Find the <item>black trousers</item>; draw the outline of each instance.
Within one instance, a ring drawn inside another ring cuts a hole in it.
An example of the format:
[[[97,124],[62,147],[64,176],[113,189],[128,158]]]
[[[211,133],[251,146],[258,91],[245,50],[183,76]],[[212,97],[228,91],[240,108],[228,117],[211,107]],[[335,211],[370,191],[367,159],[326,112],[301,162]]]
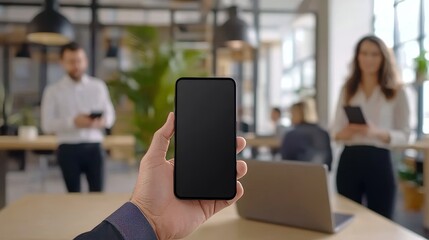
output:
[[[366,199],[367,207],[372,210],[388,218],[392,218],[395,200],[396,188],[396,184],[389,150],[370,146],[349,146],[344,148],[340,158],[337,173],[337,180],[336,178],[338,192],[342,195],[362,205],[364,197]]]
[[[104,176],[104,151],[100,143],[83,143],[81,144],[61,144],[58,149],[57,157],[65,182],[68,192],[80,192],[81,188],[80,177],[83,172],[86,176],[89,187],[89,191],[94,192],[99,192],[103,190]]]

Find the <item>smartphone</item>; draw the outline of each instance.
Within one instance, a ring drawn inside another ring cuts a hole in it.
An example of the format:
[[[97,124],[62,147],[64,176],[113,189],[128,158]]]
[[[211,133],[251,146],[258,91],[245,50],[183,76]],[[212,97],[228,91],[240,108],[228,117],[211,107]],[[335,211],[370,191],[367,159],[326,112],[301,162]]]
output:
[[[181,78],[176,81],[175,100],[175,153],[174,176],[174,192],[177,198],[184,199],[222,199],[226,200],[234,198],[236,194],[236,84],[232,78]]]
[[[89,116],[91,119],[101,118],[103,114],[103,112],[91,112]]]
[[[344,106],[344,110],[350,124],[359,124],[363,125],[367,124],[367,123],[361,108],[358,106]]]

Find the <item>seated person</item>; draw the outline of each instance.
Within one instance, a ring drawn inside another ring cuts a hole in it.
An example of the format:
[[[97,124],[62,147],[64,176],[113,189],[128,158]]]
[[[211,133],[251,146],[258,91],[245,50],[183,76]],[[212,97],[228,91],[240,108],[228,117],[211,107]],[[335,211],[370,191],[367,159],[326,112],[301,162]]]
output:
[[[317,115],[314,101],[310,99],[293,104],[290,110],[291,112],[291,119],[293,127],[285,135],[283,139],[280,151],[283,160],[293,160],[326,164],[329,170],[331,169],[332,157],[332,153],[329,133],[317,125]]]
[[[271,111],[271,117],[270,115],[271,120],[274,125],[274,135],[280,138],[282,138],[283,137],[285,132],[286,132],[286,128],[285,126],[281,124],[281,117],[282,117],[281,113],[281,109],[277,107],[273,107]]]
[[[281,124],[281,116],[282,118],[281,109],[278,107],[274,107],[271,109],[271,113],[270,117],[272,122],[274,126],[274,131],[273,136],[279,139],[280,142],[287,130],[285,126]],[[271,153],[274,157],[278,153],[280,149],[276,147],[277,148],[271,148]]]

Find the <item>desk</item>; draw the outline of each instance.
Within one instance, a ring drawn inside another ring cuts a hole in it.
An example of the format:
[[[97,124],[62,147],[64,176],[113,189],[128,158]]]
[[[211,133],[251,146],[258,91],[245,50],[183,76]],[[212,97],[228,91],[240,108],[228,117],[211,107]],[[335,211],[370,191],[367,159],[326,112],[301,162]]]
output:
[[[6,202],[6,185],[7,159],[6,152],[9,150],[56,150],[58,146],[57,140],[55,136],[40,136],[34,140],[23,140],[15,136],[0,136],[0,209],[4,207]],[[115,135],[109,135],[111,136],[106,136],[103,145],[105,149],[109,150],[121,148],[122,149],[130,149],[134,151],[135,144],[135,140],[133,136],[123,135],[125,136]]]
[[[90,230],[94,227],[129,199],[129,194],[49,194],[45,195],[31,195],[11,204],[0,212],[0,235],[4,240],[71,239],[81,233]],[[186,239],[191,240],[208,240],[221,238],[230,240],[239,239],[267,239],[274,240],[279,239],[308,240],[312,239],[323,240],[352,240],[356,239],[377,240],[383,239],[396,240],[422,240],[423,238],[400,226],[372,212],[361,206],[341,197],[337,197],[334,202],[335,209],[355,214],[355,219],[340,233],[333,235],[259,222],[242,219],[236,213],[235,206],[231,206],[217,214]]]
[[[246,147],[263,147],[276,148],[280,148],[281,146],[281,140],[277,137],[259,137],[252,135],[245,135],[244,137],[246,140]]]
[[[400,150],[405,149],[413,149],[424,152],[424,170],[423,168],[424,175],[424,182],[429,183],[429,139],[418,141],[412,144],[403,145],[397,146],[393,146],[392,149]],[[249,134],[244,136],[247,142],[246,146],[253,147],[280,147],[281,144],[278,138],[272,137],[258,137],[252,134]],[[425,195],[425,206],[423,212],[424,219],[423,224],[426,229],[429,229],[429,184],[426,184],[423,187]]]

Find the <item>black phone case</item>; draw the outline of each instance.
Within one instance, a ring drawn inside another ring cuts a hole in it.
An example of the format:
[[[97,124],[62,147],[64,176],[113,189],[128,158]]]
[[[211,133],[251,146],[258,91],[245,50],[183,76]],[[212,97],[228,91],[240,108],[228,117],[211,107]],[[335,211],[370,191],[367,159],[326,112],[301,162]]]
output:
[[[174,179],[174,193],[176,197],[180,199],[195,200],[228,200],[233,199],[236,195],[236,163],[234,164],[235,168],[230,170],[234,172],[234,179],[230,180],[234,182],[234,187],[233,191],[231,195],[223,196],[210,197],[202,196],[184,196],[179,194],[177,190],[177,178],[182,176],[178,176],[177,167],[177,163],[182,159],[177,159],[177,146],[181,144],[177,142],[177,134],[174,135],[175,149],[175,156]],[[180,81],[193,80],[197,81],[198,80],[204,81],[206,79],[228,80],[234,82],[234,100],[233,104],[235,109],[236,103],[236,84],[234,79],[230,78],[219,78],[215,77],[205,78],[185,77],[187,78],[180,78],[176,81],[175,98],[175,123],[174,121],[176,132],[177,130],[177,120],[180,115],[180,109],[177,108],[177,86]],[[234,121],[234,135],[236,139],[236,122],[236,121]],[[234,114],[234,119],[236,119],[236,108]],[[236,148],[236,140],[235,141],[235,150]],[[234,149],[234,157],[236,155]],[[235,163],[237,158],[234,158]],[[197,113],[194,115],[198,115]],[[218,176],[221,177],[223,176]]]
[[[347,117],[350,124],[363,124],[363,125],[367,124],[366,120],[360,107],[356,106],[345,106],[344,109],[345,112]]]
[[[102,117],[103,113],[99,112],[101,113],[97,113],[93,112],[95,113],[90,113],[89,117],[93,119],[100,118]]]

